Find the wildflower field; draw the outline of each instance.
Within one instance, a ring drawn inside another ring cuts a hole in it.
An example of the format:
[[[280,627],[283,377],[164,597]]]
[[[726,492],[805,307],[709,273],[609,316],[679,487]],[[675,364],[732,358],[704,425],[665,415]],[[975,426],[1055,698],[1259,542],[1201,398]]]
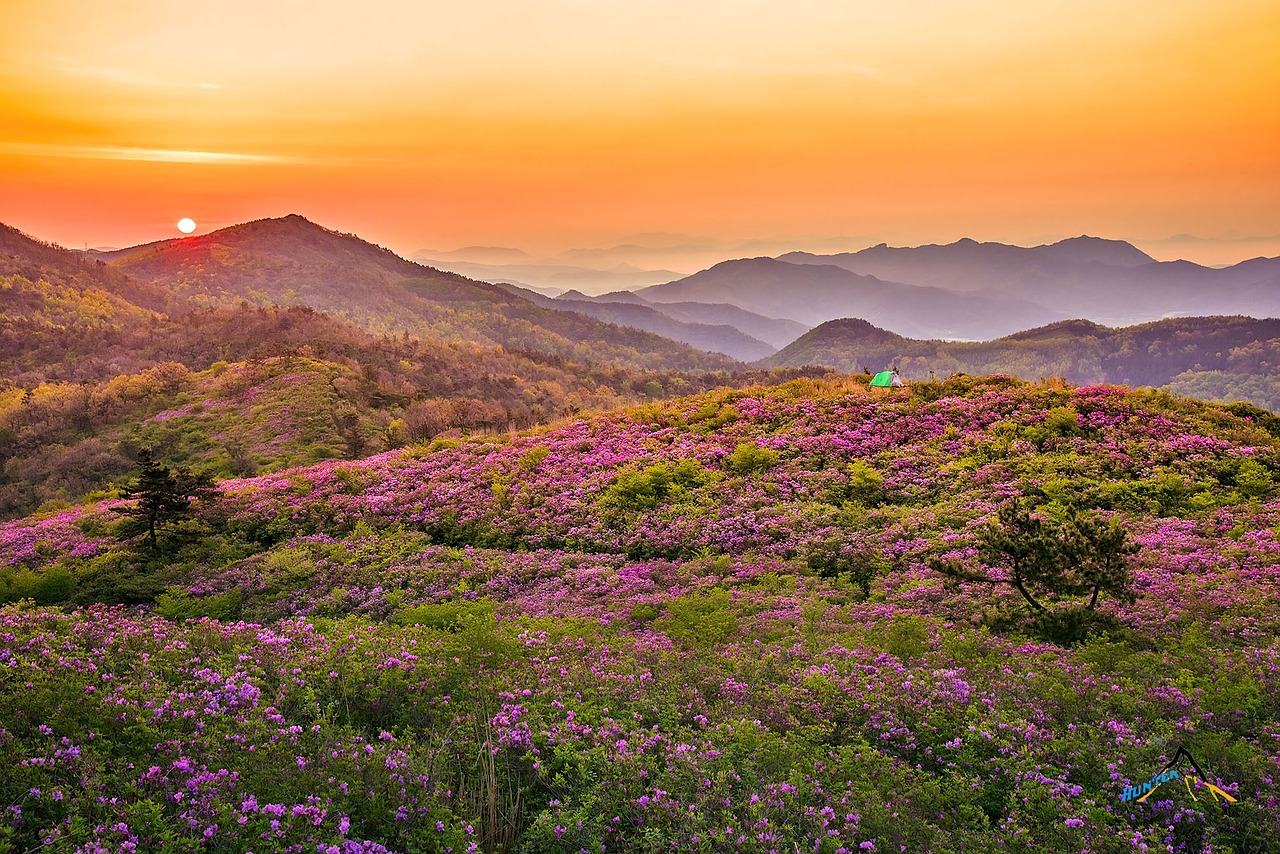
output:
[[[534,433],[438,441],[353,462],[329,462],[221,484],[221,497],[172,530],[162,563],[118,540],[112,501],[2,524],[0,532],[0,688],[0,851],[576,852],[1259,852],[1280,850],[1280,444],[1280,420],[1254,407],[1206,404],[1153,391],[1027,383],[996,377],[921,383],[876,397],[857,379],[829,379],[710,394],[611,413]],[[1080,509],[1121,524],[1135,550],[1125,557],[1133,598],[1103,596],[1091,611],[1079,596],[1044,594],[1045,613],[1033,613],[1009,585],[972,583],[936,571],[940,562],[981,570],[981,533],[1004,505],[1021,498],[1047,521]],[[1160,771],[1182,745],[1233,804],[1198,782],[1168,781],[1141,803],[1121,795]]]

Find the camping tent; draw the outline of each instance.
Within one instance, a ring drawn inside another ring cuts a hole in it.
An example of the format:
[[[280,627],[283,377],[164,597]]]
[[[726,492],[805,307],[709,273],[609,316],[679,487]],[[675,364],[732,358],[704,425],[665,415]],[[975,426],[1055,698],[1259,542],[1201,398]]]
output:
[[[902,381],[897,375],[896,371],[883,371],[876,374],[872,379],[870,383],[871,387],[901,387]]]

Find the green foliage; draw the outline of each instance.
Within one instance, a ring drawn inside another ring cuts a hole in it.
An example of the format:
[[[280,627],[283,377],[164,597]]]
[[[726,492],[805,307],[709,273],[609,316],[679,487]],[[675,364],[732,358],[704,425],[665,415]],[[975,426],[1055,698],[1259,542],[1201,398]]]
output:
[[[55,565],[37,573],[29,568],[5,569],[0,570],[0,604],[29,599],[40,605],[50,605],[64,603],[70,599],[76,588],[77,580],[75,574],[62,565]]]
[[[486,598],[475,600],[458,600],[417,606],[399,611],[393,615],[392,622],[397,625],[406,626],[420,626],[438,631],[455,633],[482,628],[490,629],[494,626],[495,614],[494,603]]]
[[[1038,425],[1026,428],[1023,432],[1024,437],[1038,446],[1042,447],[1047,440],[1081,435],[1084,431],[1079,424],[1079,413],[1073,408],[1065,406],[1051,408],[1046,414],[1043,421]]]
[[[1271,495],[1276,490],[1272,472],[1254,458],[1234,458],[1229,460],[1220,468],[1218,477],[1223,484],[1237,489],[1246,499],[1261,499]]]
[[[629,616],[632,622],[643,624],[647,624],[652,622],[662,615],[663,611],[662,606],[656,604],[640,602],[632,606],[629,612]]]
[[[1001,508],[996,518],[981,530],[978,545],[983,569],[971,570],[953,561],[932,560],[930,565],[935,570],[961,581],[1012,586],[1035,612],[1042,613],[1048,610],[1036,596],[1089,596],[1085,610],[1094,610],[1101,592],[1126,601],[1133,597],[1126,558],[1138,551],[1137,546],[1127,541],[1127,531],[1118,519],[1105,520],[1093,513],[1069,509],[1062,521],[1044,517],[1025,504],[1010,503]]]
[[[780,456],[776,450],[760,446],[753,442],[738,443],[733,452],[726,459],[726,467],[735,474],[744,476],[768,470],[777,464]]]
[[[179,586],[170,586],[155,599],[154,612],[174,622],[205,617],[223,621],[231,621],[239,618],[244,597],[240,590],[232,590],[219,594],[204,596],[196,596]]]
[[[205,475],[195,474],[184,468],[171,469],[153,460],[150,449],[145,449],[139,453],[139,473],[134,482],[121,489],[124,498],[134,500],[131,505],[115,508],[115,512],[125,517],[118,529],[118,538],[127,541],[145,532],[145,541],[153,552],[159,549],[159,533],[163,528],[193,517],[193,502],[211,499],[216,493],[212,479]]]
[[[870,592],[871,585],[876,578],[889,572],[893,567],[892,561],[877,550],[868,549],[843,540],[835,539],[814,542],[807,547],[804,555],[807,565],[824,577],[846,581],[857,587],[864,599]]]
[[[690,426],[697,425],[704,431],[710,431],[719,429],[738,420],[742,416],[733,406],[718,399],[714,398],[704,403],[701,407],[688,417],[687,422]]]
[[[1105,635],[1110,632],[1119,632],[1119,624],[1112,616],[1098,612],[1089,606],[1067,605],[1037,613],[1031,620],[1029,627],[1034,634],[1047,641],[1062,646],[1072,646],[1085,642],[1091,635]]]
[[[550,453],[549,449],[541,444],[530,449],[521,456],[519,464],[520,469],[527,471],[534,471],[539,465]]]
[[[908,615],[896,616],[880,637],[880,644],[887,651],[903,659],[922,656],[929,650],[930,624],[925,618]]]
[[[879,504],[884,499],[883,486],[884,476],[868,461],[856,458],[845,467],[846,480],[837,488],[832,491],[831,498],[836,502],[851,501],[869,507]]]
[[[1244,401],[1238,401],[1224,406],[1225,410],[1237,416],[1251,420],[1258,426],[1274,437],[1280,437],[1280,417],[1267,410]]]
[[[703,468],[696,460],[685,459],[670,463],[659,463],[647,466],[642,469],[627,468],[620,471],[612,484],[605,490],[603,498],[606,505],[628,510],[650,509],[684,492],[702,487],[715,479],[716,473]]]
[[[667,615],[656,622],[655,626],[673,639],[701,646],[708,646],[720,643],[739,631],[739,623],[732,607],[728,592],[722,589],[716,589],[709,593],[696,592],[673,598],[667,602]]]

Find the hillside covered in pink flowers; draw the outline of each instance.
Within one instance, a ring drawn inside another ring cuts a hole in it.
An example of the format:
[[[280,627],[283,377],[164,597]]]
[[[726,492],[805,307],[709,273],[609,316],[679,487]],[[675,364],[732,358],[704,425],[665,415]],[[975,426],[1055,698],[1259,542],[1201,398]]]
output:
[[[223,483],[190,517],[162,526],[154,548],[123,535],[122,498],[0,524],[0,653],[0,851],[551,852],[1220,852],[1272,852],[1280,835],[1280,419],[1248,405],[1220,406],[1154,392],[986,377],[915,384],[876,395],[859,379],[802,380],[625,409],[532,432],[423,443],[356,461],[331,461]],[[1101,595],[1092,609],[1078,589],[1041,590],[1032,610],[982,545],[1003,507],[1018,505],[1050,527],[1081,513],[1124,531],[1123,595]],[[1141,803],[1121,796],[1159,773],[1181,745],[1194,754],[1204,775],[1168,781]]]

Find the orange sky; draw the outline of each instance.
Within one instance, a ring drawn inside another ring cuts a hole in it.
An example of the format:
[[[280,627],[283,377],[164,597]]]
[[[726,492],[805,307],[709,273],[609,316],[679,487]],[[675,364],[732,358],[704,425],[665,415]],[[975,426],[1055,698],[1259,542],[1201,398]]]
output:
[[[1280,234],[1280,5],[1271,0],[971,0],[961,1],[778,0],[510,0],[466,3],[413,0],[225,0],[206,4],[166,0],[6,0],[0,51],[0,221],[66,245],[123,245],[177,235],[175,220],[190,215],[206,230],[249,219],[294,212],[402,251],[476,244],[518,246],[537,253],[616,242],[641,231],[693,234],[725,242],[757,238],[806,245],[842,235],[848,244],[941,242],[963,237],[1025,243],[1084,233],[1130,239],[1157,255],[1218,263],[1280,250]],[[1154,242],[1182,232],[1210,241]]]

